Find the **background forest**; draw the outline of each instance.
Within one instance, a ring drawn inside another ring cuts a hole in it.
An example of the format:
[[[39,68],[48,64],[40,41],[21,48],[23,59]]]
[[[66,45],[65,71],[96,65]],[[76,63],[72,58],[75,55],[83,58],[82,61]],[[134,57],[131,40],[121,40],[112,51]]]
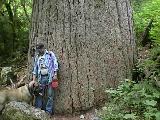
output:
[[[31,18],[32,4],[32,0],[0,0],[0,65],[1,67],[4,66],[16,65],[18,61],[18,63],[20,63],[26,59],[27,57],[26,55],[28,51],[28,47],[29,43],[28,44],[29,29]]]
[[[159,89],[160,85],[160,46],[160,36],[159,32],[160,26],[160,0],[133,0],[132,3],[135,34],[137,45],[137,62],[133,71],[133,75],[132,80],[125,80],[119,85],[117,89],[111,89],[105,90],[109,97],[109,101],[103,109],[99,114],[102,119],[107,120],[135,119],[136,120],[160,120],[160,109],[159,105],[160,97],[160,93]],[[25,63],[26,63],[29,43],[29,34],[31,17],[32,7],[32,0],[0,0],[0,67],[9,66],[14,66],[18,67]]]

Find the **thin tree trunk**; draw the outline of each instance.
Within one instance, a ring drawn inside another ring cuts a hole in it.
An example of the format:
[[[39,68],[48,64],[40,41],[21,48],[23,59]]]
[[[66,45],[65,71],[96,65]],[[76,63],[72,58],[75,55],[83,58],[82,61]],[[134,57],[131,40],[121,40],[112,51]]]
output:
[[[26,1],[25,0],[21,0],[21,5],[23,8],[25,14],[28,21],[29,22],[30,22],[30,18],[27,12],[26,7],[26,3],[25,5]]]
[[[104,91],[109,87],[116,87],[120,80],[124,80],[126,78],[131,78],[131,71],[134,61],[134,51],[135,43],[133,34],[132,23],[132,14],[130,2],[129,0],[34,0],[33,7],[32,24],[32,28],[30,34],[30,47],[35,44],[41,42],[45,43],[49,50],[53,50],[58,58],[60,71],[59,69],[60,76],[59,79],[60,84],[57,91],[56,100],[56,111],[60,113],[64,112],[67,113],[71,113],[89,109],[95,105],[100,104],[106,97]],[[29,65],[31,62],[29,60]]]
[[[5,6],[7,10],[9,17],[10,22],[12,30],[12,47],[13,51],[15,51],[15,47],[14,49],[15,46],[16,34],[16,32],[14,22],[14,18],[13,13],[11,8],[10,3],[5,2]]]

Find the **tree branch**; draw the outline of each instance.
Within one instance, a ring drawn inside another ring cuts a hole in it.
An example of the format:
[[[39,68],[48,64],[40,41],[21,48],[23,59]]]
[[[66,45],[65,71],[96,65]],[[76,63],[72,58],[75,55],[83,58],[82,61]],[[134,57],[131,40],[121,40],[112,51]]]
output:
[[[30,18],[28,14],[26,9],[25,0],[21,0],[21,6],[22,6],[25,13],[26,17],[28,21],[29,22],[30,22]]]
[[[143,46],[147,45],[147,43],[151,42],[149,38],[149,33],[151,29],[153,21],[153,19],[151,19],[145,29],[142,36],[142,46],[145,47]]]

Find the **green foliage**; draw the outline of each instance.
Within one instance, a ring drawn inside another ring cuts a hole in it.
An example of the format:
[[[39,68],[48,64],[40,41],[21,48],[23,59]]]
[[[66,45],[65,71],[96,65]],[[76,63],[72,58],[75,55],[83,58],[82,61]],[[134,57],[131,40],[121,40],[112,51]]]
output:
[[[155,80],[155,79],[159,81],[160,81],[159,77],[160,79],[160,47],[156,46],[158,47],[154,47],[154,48],[149,50],[149,54],[147,59],[141,60],[139,60],[138,64],[137,62],[137,67],[139,71],[143,72],[145,75],[145,79],[150,80]]]
[[[157,106],[157,103],[159,99],[160,95],[160,91],[156,88],[152,82],[146,80],[137,84],[133,81],[129,80],[125,80],[119,85],[117,89],[110,89],[106,91],[107,93],[110,97],[110,103],[105,105],[108,107],[104,107],[100,115],[102,119],[103,120],[123,120],[127,119],[136,120],[159,120],[159,115],[160,113]]]
[[[136,120],[159,120],[160,118],[160,67],[160,47],[157,46],[149,50],[146,59],[139,59],[137,65],[136,64],[136,69],[140,76],[143,72],[143,76],[144,75],[142,79],[139,80],[142,80],[137,82],[130,80],[126,79],[126,80],[121,82],[121,84],[116,88],[118,89],[109,89],[105,91],[108,95],[110,100],[103,109],[100,115],[103,120],[123,120],[127,119]]]
[[[9,0],[5,0],[0,2],[0,44],[0,49],[1,53],[0,60],[0,66],[6,66],[19,63],[19,61],[25,60],[26,59],[29,42],[29,29],[30,21],[32,0],[17,0],[13,1]]]
[[[134,6],[134,12],[133,17],[134,15],[134,21],[136,34],[138,41],[136,42],[140,43],[142,37],[142,33],[143,33],[145,28],[151,19],[153,19],[153,25],[150,32],[150,39],[157,44],[160,44],[160,36],[159,32],[160,24],[160,13],[159,15],[160,9],[160,0],[142,0],[144,1],[140,0],[141,1],[137,0],[134,0],[133,4]]]

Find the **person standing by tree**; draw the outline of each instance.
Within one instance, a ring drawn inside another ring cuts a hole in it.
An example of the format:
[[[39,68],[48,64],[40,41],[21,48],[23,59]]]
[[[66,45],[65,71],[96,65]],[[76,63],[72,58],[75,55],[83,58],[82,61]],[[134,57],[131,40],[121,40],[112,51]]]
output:
[[[40,108],[44,110],[49,114],[51,115],[54,114],[54,90],[51,85],[52,81],[56,80],[57,79],[57,75],[58,65],[57,59],[55,55],[52,51],[47,51],[45,48],[44,44],[40,43],[36,45],[36,50],[38,54],[35,57],[34,65],[33,70],[33,81],[35,81],[35,83],[38,82],[42,90],[42,94],[37,96],[36,95],[35,102],[35,107]],[[44,100],[44,96],[47,96],[46,100],[45,98]],[[37,78],[37,82],[36,79],[36,77]]]

